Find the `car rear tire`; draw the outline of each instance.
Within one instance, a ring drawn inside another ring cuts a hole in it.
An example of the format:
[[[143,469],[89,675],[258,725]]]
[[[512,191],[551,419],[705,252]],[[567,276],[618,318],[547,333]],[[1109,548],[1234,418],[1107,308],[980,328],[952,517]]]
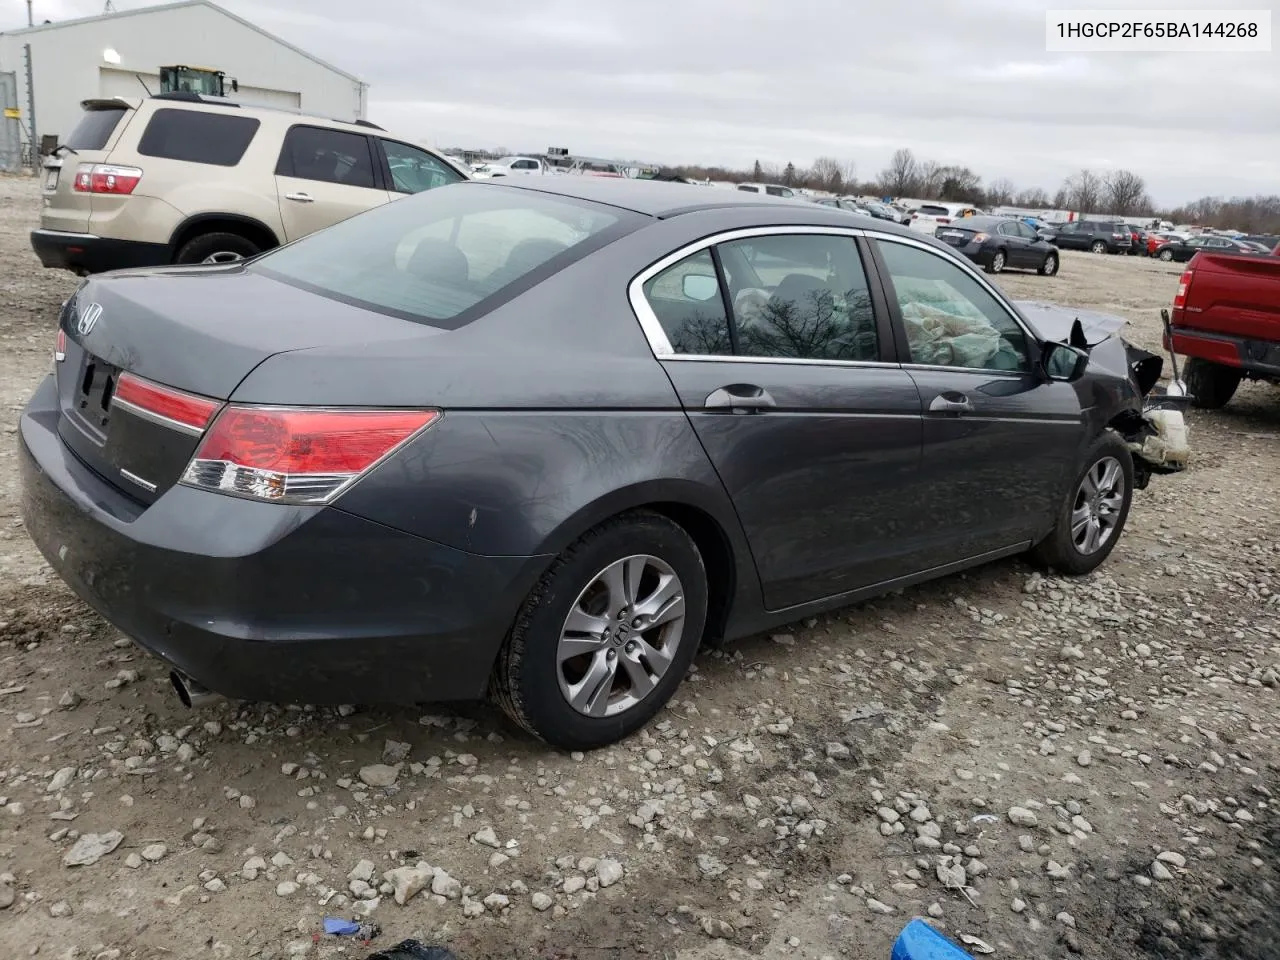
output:
[[[179,264],[211,264],[232,262],[253,256],[262,251],[258,246],[241,235],[227,232],[213,232],[196,236],[182,246],[175,260]]]
[[[1106,560],[1120,538],[1130,509],[1134,487],[1133,463],[1129,449],[1117,434],[1107,430],[1090,448],[1059,510],[1053,531],[1031,551],[1034,560],[1065,575],[1078,576],[1091,572]]]
[[[1232,399],[1242,379],[1242,375],[1240,371],[1198,358],[1190,358],[1187,363],[1185,372],[1188,391],[1191,395],[1193,405],[1198,408],[1213,410],[1222,408]]]
[[[1103,241],[1094,241],[1090,247],[1091,252],[1095,254],[1104,254],[1108,252],[1107,244]]]
[[[997,274],[1003,272],[1007,262],[1007,256],[1004,250],[997,250],[994,254],[990,263],[986,268],[986,272],[993,274]]]
[[[1054,254],[1048,254],[1040,266],[1038,272],[1044,276],[1052,276],[1056,275],[1059,265],[1058,257]]]
[[[491,699],[518,725],[556,748],[592,750],[619,741],[645,725],[667,703],[686,672],[702,640],[707,610],[707,576],[700,552],[687,532],[664,515],[639,510],[616,517],[587,532],[551,565],[524,603],[498,657],[490,686]]]
[[[1169,250],[1161,250],[1157,255],[1159,260],[1166,262],[1171,262],[1173,259],[1173,253]]]

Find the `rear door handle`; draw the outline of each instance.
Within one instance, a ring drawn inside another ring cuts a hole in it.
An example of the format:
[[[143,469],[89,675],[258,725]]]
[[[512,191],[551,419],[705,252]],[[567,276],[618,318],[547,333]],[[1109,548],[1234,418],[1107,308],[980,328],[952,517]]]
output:
[[[299,192],[285,194],[285,199],[297,202],[306,203],[313,202],[313,197],[307,193]]]
[[[933,413],[944,413],[959,414],[972,412],[973,408],[969,398],[963,394],[952,391],[946,391],[935,397],[929,405],[929,411]]]
[[[704,409],[714,412],[723,412],[737,414],[754,414],[776,407],[776,403],[768,391],[759,386],[751,384],[732,384],[715,390],[707,396],[704,402]]]

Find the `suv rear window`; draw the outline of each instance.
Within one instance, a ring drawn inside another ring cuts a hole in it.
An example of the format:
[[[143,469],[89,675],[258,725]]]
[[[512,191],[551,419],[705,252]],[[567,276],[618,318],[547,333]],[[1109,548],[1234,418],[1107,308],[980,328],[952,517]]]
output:
[[[950,212],[947,208],[933,205],[922,205],[917,212],[924,215],[933,216],[939,216],[946,217],[950,216]]]
[[[462,183],[441,187],[388,203],[264,255],[248,269],[336,300],[406,319],[455,330],[530,285],[531,275],[550,276],[545,267],[561,269],[645,221],[640,215],[579,200],[487,184]]]
[[[166,108],[156,110],[143,133],[137,149],[140,155],[174,160],[230,167],[239,164],[261,123],[255,118],[229,113],[217,113],[192,110]]]
[[[85,110],[80,120],[65,141],[65,146],[75,150],[97,151],[105,148],[120,120],[128,110],[125,106],[117,108],[94,108]]]

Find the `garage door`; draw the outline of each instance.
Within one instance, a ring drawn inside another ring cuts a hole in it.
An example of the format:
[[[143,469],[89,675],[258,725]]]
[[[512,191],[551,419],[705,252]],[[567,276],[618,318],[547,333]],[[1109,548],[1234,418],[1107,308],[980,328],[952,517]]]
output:
[[[159,74],[104,68],[100,68],[99,95],[103,97],[145,97],[148,89],[151,93],[158,93],[160,89]]]

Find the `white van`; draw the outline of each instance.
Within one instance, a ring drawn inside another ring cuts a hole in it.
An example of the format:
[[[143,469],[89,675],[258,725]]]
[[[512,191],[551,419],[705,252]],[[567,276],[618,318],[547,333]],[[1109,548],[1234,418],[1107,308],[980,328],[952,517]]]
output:
[[[968,215],[976,215],[982,212],[978,208],[964,204],[930,201],[920,205],[911,216],[910,228],[925,232],[932,236],[938,226],[945,226],[956,220]]]
[[[779,197],[793,198],[797,197],[797,192],[789,187],[776,184],[752,183],[739,183],[736,190],[747,192],[751,192]]]

